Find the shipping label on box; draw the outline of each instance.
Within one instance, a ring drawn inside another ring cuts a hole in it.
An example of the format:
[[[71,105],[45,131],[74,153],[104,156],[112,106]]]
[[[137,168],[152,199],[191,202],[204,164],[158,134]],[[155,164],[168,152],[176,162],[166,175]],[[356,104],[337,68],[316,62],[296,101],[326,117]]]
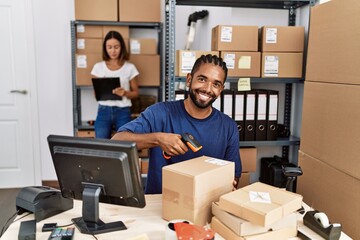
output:
[[[234,163],[232,162],[205,156],[170,165],[163,168],[162,195],[163,200],[162,217],[167,220],[180,219],[185,219],[199,225],[204,225],[210,222],[211,218],[211,203],[218,200],[222,194],[231,192],[232,188],[232,184],[234,177]]]
[[[219,204],[220,208],[237,216],[259,225],[267,227],[284,217],[296,211],[301,208],[302,196],[298,194],[265,184],[257,182],[237,190],[224,195],[220,197]]]

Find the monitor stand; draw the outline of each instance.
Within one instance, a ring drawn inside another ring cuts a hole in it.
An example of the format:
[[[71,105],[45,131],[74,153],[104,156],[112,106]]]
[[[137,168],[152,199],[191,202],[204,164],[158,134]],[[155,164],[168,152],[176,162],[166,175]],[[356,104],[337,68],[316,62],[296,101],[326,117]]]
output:
[[[85,183],[83,194],[82,217],[74,218],[73,217],[72,221],[81,233],[94,235],[97,234],[110,232],[114,231],[125,230],[127,229],[123,222],[121,221],[106,223],[100,220],[99,215],[99,198],[101,191],[104,187],[103,185],[93,184],[89,184]]]

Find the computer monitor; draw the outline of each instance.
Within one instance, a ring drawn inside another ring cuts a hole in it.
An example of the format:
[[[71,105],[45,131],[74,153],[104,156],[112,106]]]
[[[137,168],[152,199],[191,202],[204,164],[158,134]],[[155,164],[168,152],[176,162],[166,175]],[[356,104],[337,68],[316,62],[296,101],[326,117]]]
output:
[[[82,210],[82,217],[71,219],[81,232],[87,234],[96,234],[126,229],[126,226],[121,221],[109,223],[105,223],[99,219],[99,202],[142,208],[146,205],[139,167],[138,153],[136,143],[131,142],[101,139],[82,138],[69,136],[49,135],[47,139],[60,187],[61,192],[64,197],[81,200],[83,201]]]

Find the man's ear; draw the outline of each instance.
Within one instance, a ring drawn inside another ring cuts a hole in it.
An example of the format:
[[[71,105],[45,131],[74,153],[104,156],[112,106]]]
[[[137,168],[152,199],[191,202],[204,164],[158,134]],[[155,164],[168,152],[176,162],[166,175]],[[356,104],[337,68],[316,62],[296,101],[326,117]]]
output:
[[[189,87],[190,87],[191,81],[192,80],[191,73],[187,73],[186,80],[186,86]]]

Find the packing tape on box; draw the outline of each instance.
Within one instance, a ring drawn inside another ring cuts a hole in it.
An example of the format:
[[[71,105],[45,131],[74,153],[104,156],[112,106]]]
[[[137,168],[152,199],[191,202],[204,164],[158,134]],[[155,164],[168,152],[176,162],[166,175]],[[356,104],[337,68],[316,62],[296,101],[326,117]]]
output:
[[[329,227],[330,223],[329,224],[329,220],[326,214],[322,212],[317,212],[319,213],[314,214],[315,219],[321,223],[321,225],[325,228]]]

